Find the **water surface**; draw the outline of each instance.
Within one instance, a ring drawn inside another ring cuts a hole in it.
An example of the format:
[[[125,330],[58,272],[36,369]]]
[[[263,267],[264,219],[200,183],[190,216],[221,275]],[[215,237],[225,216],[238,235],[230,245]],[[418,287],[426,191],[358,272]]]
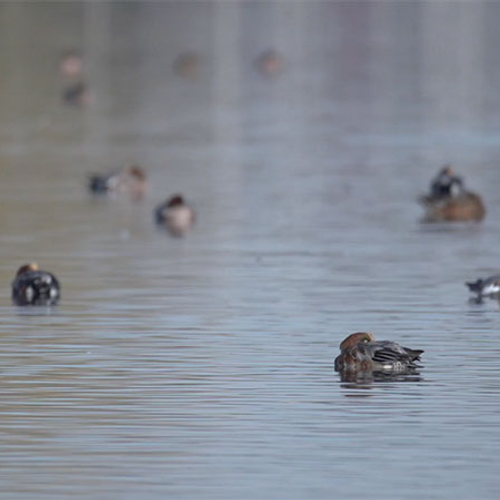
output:
[[[463,282],[499,271],[498,251],[500,122],[498,5],[491,3],[182,3],[5,3],[0,4],[0,284],[0,395],[1,490],[8,499],[105,498],[276,498],[499,498],[498,451],[500,444],[499,303],[470,304]],[[341,339],[359,329],[425,351],[421,373],[403,380],[342,382],[332,367]],[[470,187],[483,195],[489,212],[483,225],[423,226],[416,198],[444,162],[453,162]],[[59,276],[63,299],[57,309],[22,309],[11,306],[9,285],[19,264],[33,260]],[[86,174],[131,163],[143,163],[151,180],[151,191],[144,201],[93,198],[85,191]],[[153,225],[152,208],[177,190],[186,194],[198,211],[198,224],[185,239],[173,239]],[[66,82],[58,73],[58,56],[69,47],[82,48],[93,101],[86,108],[65,107],[59,98]],[[272,47],[286,56],[287,70],[275,78],[264,78],[253,65],[258,54]],[[199,79],[185,80],[171,66],[182,52],[200,54]]]

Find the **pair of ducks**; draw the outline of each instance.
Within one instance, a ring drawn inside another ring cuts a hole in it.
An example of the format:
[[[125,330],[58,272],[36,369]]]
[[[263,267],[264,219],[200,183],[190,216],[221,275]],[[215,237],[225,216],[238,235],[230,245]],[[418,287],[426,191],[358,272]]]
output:
[[[431,183],[429,194],[421,196],[419,200],[423,204],[427,211],[424,221],[431,222],[461,221],[465,222],[472,221],[480,222],[484,217],[486,212],[481,196],[465,189],[462,178],[458,176],[450,165],[445,165]],[[473,282],[466,282],[466,286],[476,295],[475,302],[481,302],[484,297],[499,297],[500,291],[500,275],[494,275],[484,279],[481,278]]]
[[[98,194],[125,193],[130,195],[135,199],[140,199],[145,195],[149,187],[146,175],[142,168],[136,165],[134,165],[119,170],[110,172],[106,174],[100,174],[92,175],[89,179],[89,188],[91,192]],[[157,207],[154,212],[155,223],[164,227],[174,236],[183,236],[191,227],[195,221],[195,211],[190,205],[186,203],[182,195],[175,194]]]
[[[420,360],[420,355],[425,351],[418,349],[409,349],[391,341],[375,341],[375,337],[371,333],[365,332],[360,332],[349,335],[340,345],[341,354],[335,360],[335,370],[342,372],[356,371],[371,372],[381,372],[391,374],[398,374],[410,372],[419,366],[415,363]],[[49,272],[40,270],[37,264],[31,263],[20,267],[12,284],[12,299],[15,304],[21,306],[32,305],[49,306],[56,305],[60,297],[60,286],[56,277]]]

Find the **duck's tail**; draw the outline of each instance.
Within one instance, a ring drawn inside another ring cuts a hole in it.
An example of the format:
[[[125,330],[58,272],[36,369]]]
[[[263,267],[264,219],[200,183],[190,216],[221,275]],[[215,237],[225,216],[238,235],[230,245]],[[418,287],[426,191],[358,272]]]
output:
[[[417,349],[413,349],[405,348],[405,350],[409,357],[410,357],[412,362],[415,361],[422,361],[420,360],[420,356],[423,352],[424,354],[424,350]]]

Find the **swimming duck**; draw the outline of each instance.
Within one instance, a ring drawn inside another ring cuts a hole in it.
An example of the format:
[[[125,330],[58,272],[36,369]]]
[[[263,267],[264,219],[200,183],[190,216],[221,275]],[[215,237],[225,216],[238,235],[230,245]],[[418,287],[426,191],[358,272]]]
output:
[[[340,345],[341,354],[335,360],[335,370],[341,372],[345,370],[376,371],[390,373],[401,373],[418,367],[414,361],[420,361],[420,355],[425,351],[411,349],[403,347],[396,343],[391,341],[375,341],[373,334],[366,332],[359,332],[349,335]]]
[[[467,282],[465,283],[469,290],[477,294],[476,300],[479,302],[483,299],[481,298],[495,296],[500,293],[500,275],[494,275],[484,279],[478,279],[474,282]]]
[[[173,64],[174,71],[180,76],[186,79],[191,80],[195,80],[199,77],[201,68],[201,59],[199,55],[191,52],[183,53],[178,55]]]
[[[20,267],[12,284],[12,299],[15,304],[19,306],[35,305],[50,306],[58,303],[60,296],[60,286],[58,281],[54,275],[48,272],[39,270],[37,263],[30,263]]]
[[[81,76],[83,69],[83,59],[82,55],[79,51],[71,49],[63,53],[60,60],[59,68],[62,75],[71,78],[75,78]]]
[[[429,194],[421,196],[419,200],[426,210],[426,215],[423,221],[430,222],[457,221],[480,221],[484,218],[486,211],[481,196],[465,189],[462,178],[456,175],[451,166],[447,165],[441,169],[437,176],[432,180]]]
[[[155,219],[157,224],[165,225],[165,226],[173,236],[182,236],[192,226],[195,221],[195,213],[193,208],[186,203],[182,195],[176,194],[155,209]]]
[[[135,164],[119,170],[110,172],[106,174],[95,174],[90,176],[89,181],[89,187],[90,191],[97,194],[114,193],[127,193],[137,197],[143,196],[148,190],[148,184],[146,175],[143,169]]]
[[[268,49],[260,54],[256,60],[255,65],[259,71],[263,76],[270,77],[275,77],[280,75],[285,70],[286,66],[286,62],[284,58],[274,49]]]

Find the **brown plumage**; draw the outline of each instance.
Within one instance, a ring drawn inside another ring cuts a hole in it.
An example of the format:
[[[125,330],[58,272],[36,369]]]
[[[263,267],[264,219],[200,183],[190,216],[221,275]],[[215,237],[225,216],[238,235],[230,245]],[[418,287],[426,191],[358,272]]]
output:
[[[482,220],[486,214],[486,210],[481,196],[464,188],[462,178],[456,175],[451,166],[445,166],[432,181],[429,194],[421,196],[419,200],[426,210],[426,214],[424,217],[424,222],[435,222],[474,221],[478,222]]]

